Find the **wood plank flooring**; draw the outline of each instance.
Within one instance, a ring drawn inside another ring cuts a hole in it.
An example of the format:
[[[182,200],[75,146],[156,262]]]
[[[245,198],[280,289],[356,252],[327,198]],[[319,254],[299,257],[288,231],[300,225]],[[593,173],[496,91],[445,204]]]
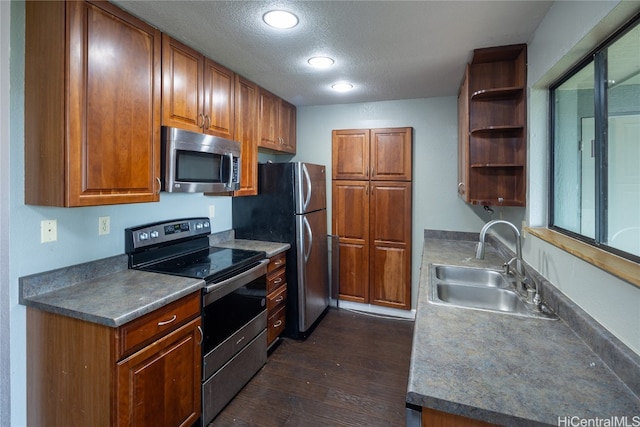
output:
[[[270,355],[267,363],[224,410],[214,420],[208,427],[237,426],[278,427],[327,427],[332,426],[405,427],[405,399],[409,367],[413,326],[413,321],[378,318],[341,309],[330,309],[326,316],[306,341],[284,340]]]

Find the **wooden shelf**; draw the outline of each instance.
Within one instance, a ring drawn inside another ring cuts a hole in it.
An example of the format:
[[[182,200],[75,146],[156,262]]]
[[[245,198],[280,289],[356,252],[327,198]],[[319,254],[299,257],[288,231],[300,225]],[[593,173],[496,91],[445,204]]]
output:
[[[505,98],[510,98],[524,93],[524,87],[518,86],[513,87],[504,87],[500,88],[484,89],[476,91],[471,94],[471,101],[482,100],[487,100]]]
[[[467,67],[458,98],[459,136],[459,167],[458,194],[468,203],[480,205],[503,206],[526,206],[526,116],[526,44],[515,45],[476,49],[471,62]]]

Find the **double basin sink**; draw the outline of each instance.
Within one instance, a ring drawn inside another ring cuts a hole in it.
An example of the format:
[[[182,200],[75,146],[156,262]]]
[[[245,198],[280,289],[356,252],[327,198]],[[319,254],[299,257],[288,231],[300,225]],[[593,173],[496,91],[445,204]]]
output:
[[[528,303],[516,292],[516,280],[513,276],[497,270],[482,268],[431,264],[430,269],[431,290],[428,298],[432,303],[508,314],[527,317],[553,320],[558,318],[544,303],[537,305]]]

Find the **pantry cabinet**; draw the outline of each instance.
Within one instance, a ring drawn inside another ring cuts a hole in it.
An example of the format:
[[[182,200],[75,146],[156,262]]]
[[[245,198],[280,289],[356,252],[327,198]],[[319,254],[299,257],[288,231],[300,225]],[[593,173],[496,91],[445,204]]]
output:
[[[527,147],[526,136],[527,132],[526,97],[526,44],[515,45],[478,49],[474,50],[472,61],[466,68],[458,97],[459,145],[458,183],[457,190],[460,197],[467,202],[472,204],[496,206],[526,206],[526,153]]]
[[[261,88],[259,92],[259,129],[260,137],[258,141],[258,147],[277,153],[296,154],[296,107],[266,90]]]
[[[27,313],[27,421],[29,426],[55,425],[74,426],[191,426],[201,415],[201,344],[200,291],[193,293],[118,328],[114,328],[28,307]]]
[[[181,43],[167,35],[162,34],[162,123],[166,126],[177,127],[196,132],[200,132],[229,139],[234,139],[235,102],[235,74],[231,71],[209,59],[193,49]]]
[[[240,189],[234,192],[234,196],[246,196],[258,194],[258,180],[257,176],[258,168],[258,146],[257,142],[258,134],[258,95],[259,89],[257,85],[236,74],[235,91],[235,140],[239,141],[241,145],[241,174]]]
[[[109,3],[103,2],[42,2],[30,1],[25,3],[25,204],[67,207],[158,201],[160,188],[160,114],[161,36],[159,31]]]
[[[388,129],[359,129],[334,131],[332,138],[332,179],[410,181],[412,176],[412,128],[390,128]]]
[[[332,226],[334,235],[339,236],[339,299],[410,310],[411,272],[412,192],[411,169],[412,128],[393,128],[389,129],[333,130]]]

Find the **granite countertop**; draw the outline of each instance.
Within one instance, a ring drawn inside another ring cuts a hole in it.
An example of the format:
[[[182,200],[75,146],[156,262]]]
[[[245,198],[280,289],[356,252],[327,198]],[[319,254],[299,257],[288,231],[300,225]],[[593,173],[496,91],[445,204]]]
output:
[[[640,417],[640,399],[562,318],[558,320],[535,319],[449,306],[437,305],[429,302],[429,265],[433,263],[496,268],[500,269],[505,257],[488,244],[485,260],[475,260],[475,240],[470,238],[470,233],[444,233],[428,237],[425,231],[425,238],[408,388],[406,399],[407,403],[507,426],[558,425],[561,419],[575,417],[589,419],[627,416],[630,423]]]
[[[128,269],[128,260],[126,254],[19,278],[20,294],[20,304],[30,307],[112,327],[119,327],[141,316],[164,306],[204,287],[204,280]],[[289,243],[269,242],[233,239],[233,231],[214,234],[209,238],[212,246],[253,250],[265,252],[267,257],[271,257],[290,248]]]
[[[264,251],[268,259],[278,254],[291,248],[289,243],[271,242],[251,240],[235,239],[212,243],[215,246],[228,248],[243,249],[247,250]]]
[[[111,327],[118,327],[154,310],[199,290],[204,286],[204,280],[127,269],[127,258],[123,255],[19,278],[20,286],[20,303],[27,306]]]

